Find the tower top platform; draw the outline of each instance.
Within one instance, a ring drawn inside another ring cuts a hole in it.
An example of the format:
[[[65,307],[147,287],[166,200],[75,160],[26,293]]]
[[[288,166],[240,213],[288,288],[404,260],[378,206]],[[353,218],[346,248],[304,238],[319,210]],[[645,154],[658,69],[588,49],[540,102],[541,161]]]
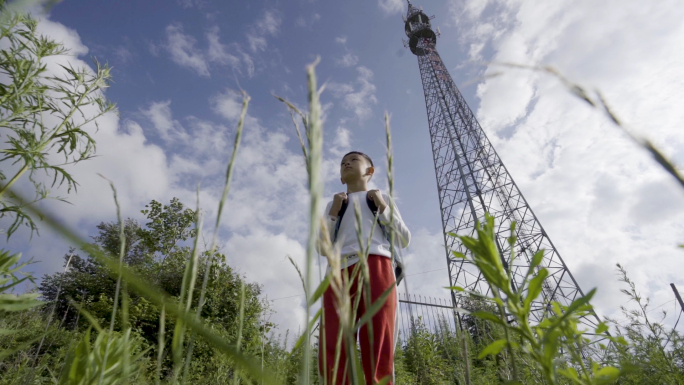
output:
[[[421,39],[428,39],[433,47],[436,43],[437,36],[433,30],[430,21],[434,16],[430,17],[425,14],[421,8],[416,8],[409,0],[407,14],[405,18],[405,32],[409,40],[407,44],[413,54],[420,56],[427,54],[418,44]]]

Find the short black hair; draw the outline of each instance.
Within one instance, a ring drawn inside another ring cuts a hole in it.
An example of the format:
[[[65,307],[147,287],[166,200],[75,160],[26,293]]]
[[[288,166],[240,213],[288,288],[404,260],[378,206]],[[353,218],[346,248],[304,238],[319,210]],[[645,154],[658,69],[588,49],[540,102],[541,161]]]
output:
[[[352,154],[356,154],[362,156],[370,163],[371,167],[375,167],[374,166],[372,159],[367,155],[366,154],[359,151],[351,151],[344,155],[342,158],[343,159],[348,155]]]

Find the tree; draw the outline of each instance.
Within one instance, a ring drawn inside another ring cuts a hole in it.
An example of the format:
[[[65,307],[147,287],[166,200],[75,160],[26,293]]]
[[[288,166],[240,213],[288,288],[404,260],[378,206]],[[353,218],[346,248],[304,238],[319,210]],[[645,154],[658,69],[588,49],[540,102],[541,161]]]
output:
[[[105,98],[103,92],[109,85],[111,78],[109,67],[94,60],[95,70],[61,65],[64,73],[60,75],[51,74],[47,69],[46,58],[65,54],[69,51],[61,44],[50,38],[37,33],[37,21],[26,14],[16,13],[8,10],[5,0],[0,0],[0,65],[0,127],[6,140],[0,152],[0,218],[9,217],[11,224],[5,230],[8,238],[23,224],[31,228],[31,233],[38,230],[33,217],[25,211],[25,207],[50,196],[49,188],[66,184],[68,193],[79,184],[63,166],[77,163],[91,158],[95,155],[96,143],[89,132],[97,127],[97,118],[108,112],[115,110],[115,106]],[[10,189],[26,173],[36,194],[32,201],[26,201],[13,194]],[[39,171],[45,172],[48,182],[43,175],[38,175]],[[56,162],[61,157],[64,161]]]
[[[176,197],[167,206],[152,200],[142,212],[147,215],[148,222],[143,228],[133,219],[125,220],[124,231],[126,236],[125,263],[149,282],[156,283],[159,288],[172,296],[179,297],[185,266],[191,255],[191,249],[183,242],[195,235],[194,223],[195,211],[184,207]],[[89,255],[82,256],[72,250],[64,258],[71,261],[68,269],[64,272],[47,275],[43,278],[39,289],[42,296],[49,304],[44,310],[49,312],[54,305],[56,319],[64,319],[63,327],[84,329],[89,326],[88,321],[82,318],[73,303],[79,304],[104,325],[111,316],[116,282],[108,269]],[[226,264],[225,256],[219,253],[212,255],[205,251],[200,257],[199,277],[203,277],[208,265],[209,271],[205,299],[201,314],[202,319],[229,341],[235,341],[237,337],[240,303],[240,292],[244,280]],[[264,337],[273,325],[262,321],[262,316],[267,308],[260,298],[261,288],[258,284],[245,283],[244,320],[242,330],[242,348],[255,356],[260,353]],[[129,310],[129,322],[134,331],[151,347],[157,346],[160,317],[160,308],[143,298],[131,292]],[[201,378],[221,366],[231,367],[231,363],[216,357],[213,347],[198,338],[193,345],[193,376]],[[116,221],[97,225],[98,234],[93,236],[94,246],[111,255],[118,255],[119,241],[119,227]],[[197,285],[193,298],[192,308],[197,307],[200,296],[201,285]],[[166,318],[167,330],[173,330],[174,320]],[[171,366],[170,357],[164,358],[164,367],[168,370]],[[170,352],[168,341],[164,352]],[[117,330],[121,330],[121,325],[117,323]]]

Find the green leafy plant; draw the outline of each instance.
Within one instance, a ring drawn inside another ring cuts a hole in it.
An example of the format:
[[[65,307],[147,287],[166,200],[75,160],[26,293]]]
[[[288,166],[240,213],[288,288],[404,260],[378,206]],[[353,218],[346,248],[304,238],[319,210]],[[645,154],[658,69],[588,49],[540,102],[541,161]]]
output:
[[[454,258],[467,258],[475,264],[486,280],[494,296],[493,301],[496,307],[496,312],[479,310],[471,314],[503,328],[504,337],[491,343],[480,352],[479,358],[504,352],[505,359],[510,360],[511,373],[510,378],[504,379],[514,383],[520,383],[520,365],[516,360],[516,351],[527,357],[534,370],[538,371],[548,384],[559,384],[562,378],[576,384],[606,384],[615,382],[621,373],[619,369],[611,366],[601,366],[585,353],[590,341],[584,336],[585,331],[578,328],[580,318],[587,315],[592,309],[589,302],[595,293],[596,289],[572,302],[569,306],[565,307],[556,302],[550,303],[551,311],[546,318],[537,324],[532,324],[530,318],[532,302],[541,294],[543,281],[548,276],[548,272],[541,264],[544,253],[542,249],[534,255],[524,279],[517,290],[513,290],[511,271],[504,268],[500,254],[496,246],[493,217],[486,215],[484,223],[478,223],[476,230],[477,237],[450,235],[458,237],[469,252],[469,256],[453,251]],[[618,344],[626,344],[622,337],[614,338],[606,334],[608,327],[605,323],[601,323],[592,332]],[[511,246],[515,244],[515,223],[513,223],[508,241]],[[453,290],[463,291],[462,287],[454,287]],[[511,261],[516,259],[513,253]],[[479,293],[470,293],[479,297]]]
[[[0,84],[0,129],[5,132],[5,145],[0,154],[0,218],[5,217],[13,218],[11,225],[5,230],[8,238],[22,225],[28,226],[32,233],[38,229],[33,217],[26,212],[25,207],[50,196],[49,188],[66,184],[68,192],[77,187],[78,183],[64,167],[94,157],[96,144],[90,132],[97,128],[97,118],[115,109],[114,105],[106,100],[103,93],[111,79],[110,68],[94,60],[95,70],[88,68],[74,68],[69,65],[60,65],[65,74],[54,76],[49,73],[45,59],[68,53],[62,44],[37,32],[37,21],[27,14],[8,10],[5,0],[0,2],[0,44],[0,74],[8,79]],[[35,197],[19,205],[8,199],[9,189],[26,173],[35,190]],[[55,163],[55,155],[61,155],[63,162]],[[53,182],[46,182],[40,172]],[[10,176],[4,173],[11,170]]]
[[[631,309],[621,305],[622,314],[626,319],[620,322],[615,319],[608,319],[608,323],[612,325],[616,334],[625,338],[630,343],[625,345],[617,345],[610,358],[625,369],[625,373],[620,382],[626,384],[677,384],[684,383],[684,336],[673,328],[668,327],[661,322],[667,314],[663,310],[660,321],[649,316],[649,299],[644,297],[638,292],[634,283],[628,276],[626,271],[621,265],[617,264],[619,280],[628,286],[621,290],[636,307]]]
[[[127,329],[123,334],[108,332],[100,328],[95,341],[91,342],[91,334],[92,328],[88,328],[81,340],[75,348],[67,357],[65,366],[59,379],[59,384],[67,385],[114,384],[126,384],[131,383],[131,379],[139,375],[142,368],[142,360],[145,355],[146,351],[142,350],[139,340],[131,336],[131,330]],[[121,363],[130,359],[130,364],[126,366]]]
[[[27,280],[32,280],[31,276],[27,274],[22,278],[16,276],[23,272],[19,271],[28,264],[19,262],[22,254],[10,254],[10,252],[4,250],[0,250],[0,318],[7,313],[21,311],[41,306],[44,302],[37,300],[38,293],[27,293],[18,295],[11,293],[11,289],[16,286]],[[26,347],[39,338],[36,338],[24,343],[6,350],[0,351],[0,360]],[[0,335],[7,334],[12,334],[16,331],[0,328]]]
[[[21,257],[21,253],[13,254],[5,250],[0,250],[0,315],[3,312],[13,312],[33,308],[44,303],[36,299],[39,293],[27,293],[18,295],[10,293],[10,289],[22,283],[27,280],[32,280],[32,276],[27,274],[21,279],[17,275],[22,273],[20,270],[25,267],[28,263],[19,263]]]

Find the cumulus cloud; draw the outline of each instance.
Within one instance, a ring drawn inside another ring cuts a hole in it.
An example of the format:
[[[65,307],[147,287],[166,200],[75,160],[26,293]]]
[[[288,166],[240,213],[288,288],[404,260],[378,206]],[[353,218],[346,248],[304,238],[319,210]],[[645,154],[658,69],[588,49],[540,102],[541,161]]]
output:
[[[352,135],[350,130],[343,126],[339,126],[335,131],[335,138],[333,142],[333,146],[330,150],[331,154],[338,159],[341,159],[342,156],[350,151],[351,151]]]
[[[358,62],[359,60],[358,56],[354,55],[351,53],[347,53],[339,59],[336,60],[336,64],[343,67],[350,67],[354,66],[359,63]]]
[[[358,75],[356,82],[359,88],[355,88],[353,84],[347,83],[338,83],[334,82],[328,83],[328,88],[332,91],[333,95],[342,99],[345,108],[352,111],[358,120],[364,120],[372,115],[372,105],[377,103],[377,99],[375,95],[376,87],[372,81],[373,77],[373,71],[361,65],[356,68]]]
[[[167,50],[171,55],[171,59],[177,64],[195,71],[201,76],[210,77],[210,64],[227,65],[238,73],[246,72],[249,77],[253,77],[255,69],[254,58],[245,51],[239,43],[233,43],[225,44],[221,42],[220,31],[218,26],[209,27],[205,35],[207,42],[207,48],[200,48],[196,39],[184,33],[181,24],[170,24],[166,29],[167,41],[160,46],[153,43],[149,45],[150,51],[154,56],[158,55],[160,47]],[[254,51],[263,50],[266,46],[266,38],[255,35],[248,35],[248,45]]]
[[[682,253],[675,247],[681,240],[684,215],[684,193],[656,163],[599,113],[569,93],[557,79],[534,71],[518,70],[491,64],[483,69],[481,76],[503,71],[502,76],[488,77],[477,86],[478,106],[472,106],[494,146],[584,291],[599,286],[595,304],[600,315],[617,315],[617,305],[626,303],[613,276],[615,262],[624,265],[644,295],[650,296],[654,305],[670,300],[672,295],[667,282],[682,282],[673,272]],[[681,85],[670,80],[684,77],[684,55],[671,49],[684,35],[680,21],[684,12],[676,3],[654,5],[640,2],[621,2],[561,1],[541,4],[530,1],[510,2],[473,0],[451,2],[451,14],[462,43],[475,61],[553,65],[570,78],[590,88],[598,88],[618,115],[636,131],[649,136],[668,156],[681,156],[684,148],[684,137],[676,122],[684,121],[684,112],[667,102],[684,91]]]
[[[224,93],[220,93],[212,96],[210,100],[214,112],[232,122],[237,122],[239,118],[242,108],[242,101],[239,93],[231,89],[227,89]]]
[[[124,64],[124,65],[128,63],[132,60],[134,56],[132,52],[127,48],[123,46],[119,46],[114,49],[114,55],[118,60],[120,63]]]
[[[250,50],[254,53],[265,50],[267,46],[267,37],[276,36],[279,32],[282,18],[278,12],[273,10],[267,10],[249,27],[246,36],[247,40],[244,50],[242,45],[235,42],[227,44],[221,42],[219,26],[212,26],[207,30],[205,35],[208,45],[205,49],[198,47],[197,40],[193,37],[184,33],[182,25],[177,23],[166,26],[166,42],[160,45],[171,54],[171,58],[175,63],[195,71],[201,76],[206,77],[210,76],[209,64],[227,65],[239,73],[246,72],[249,77],[253,77],[255,70],[255,59],[245,51]],[[158,44],[150,43],[149,47],[152,54],[157,57],[160,48]],[[189,6],[201,5],[201,2],[188,1],[182,4]]]
[[[196,182],[202,181],[201,200],[209,224],[222,190],[223,177],[235,134],[235,125],[241,106],[241,94],[233,90],[227,90],[206,100],[217,115],[208,117],[174,116],[172,100],[157,100],[140,107],[134,120],[121,121],[116,114],[109,114],[99,119],[99,130],[87,127],[98,144],[96,158],[67,167],[79,184],[78,193],[70,196],[73,206],[55,202],[45,202],[46,207],[65,223],[83,234],[91,233],[98,222],[115,220],[116,212],[108,183],[97,174],[103,174],[116,185],[123,215],[141,219],[140,208],[153,199],[164,202],[178,196],[186,205],[194,206]],[[221,243],[230,263],[249,279],[264,285],[265,291],[273,299],[277,293],[301,294],[302,290],[296,272],[285,258],[288,254],[303,267],[303,237],[307,232],[306,214],[309,199],[306,187],[306,172],[302,155],[287,148],[292,133],[284,133],[277,127],[266,127],[256,118],[248,115],[234,176],[232,188],[226,208],[228,214],[221,230]],[[68,244],[45,228],[40,237],[28,242],[28,233],[20,230],[7,246],[43,261],[36,269],[38,276],[56,271],[62,265],[61,252],[68,251]],[[295,297],[291,300],[274,301],[273,308],[276,312],[270,320],[296,332],[304,318],[302,302]],[[61,38],[68,49],[81,55],[89,52],[76,33],[60,24],[44,20],[38,25],[41,32]],[[47,64],[51,75],[63,70],[58,64],[88,67],[85,62],[75,57],[64,56]],[[186,42],[180,45],[192,55],[201,56],[188,38],[175,36]],[[182,34],[182,29],[172,26],[171,34]],[[149,139],[155,136],[162,138],[154,144]],[[55,195],[65,195],[61,189],[55,189]],[[288,118],[282,124],[290,129]]]
[[[203,54],[196,46],[196,40],[192,37],[184,33],[182,25],[178,24],[172,24],[166,27],[166,37],[167,41],[165,45],[166,50],[170,53],[172,61],[181,66],[190,68],[196,72],[201,76],[205,77],[209,77],[210,75],[207,63]]]
[[[247,41],[252,52],[256,52],[265,50],[267,46],[266,36],[276,36],[279,32],[282,21],[282,18],[278,12],[274,10],[266,10],[259,19],[257,19],[253,26],[249,30],[247,34]]]
[[[272,10],[266,10],[260,19],[256,21],[256,26],[259,32],[273,36],[277,35],[282,21],[282,17],[276,11]]]
[[[165,101],[163,102],[154,102],[146,109],[141,109],[142,114],[147,118],[148,118],[162,139],[167,142],[177,139],[182,139],[186,136],[180,124],[176,121],[172,119],[170,105],[171,101]]]
[[[295,24],[298,27],[307,28],[311,28],[315,22],[319,21],[321,17],[319,13],[314,13],[313,15],[309,17],[305,17],[304,15],[301,15],[296,19]]]
[[[401,0],[378,0],[378,6],[386,15],[390,15],[398,13],[402,13],[404,11],[405,1]]]
[[[234,68],[239,68],[240,62],[240,58],[237,56],[230,53],[228,47],[220,42],[219,33],[220,32],[218,27],[214,26],[207,31],[206,35],[209,45],[207,53],[207,58],[211,61],[229,65]],[[235,47],[237,52],[240,47]]]
[[[196,7],[200,8],[205,5],[206,5],[206,0],[177,0],[177,3],[182,7],[186,9]]]

